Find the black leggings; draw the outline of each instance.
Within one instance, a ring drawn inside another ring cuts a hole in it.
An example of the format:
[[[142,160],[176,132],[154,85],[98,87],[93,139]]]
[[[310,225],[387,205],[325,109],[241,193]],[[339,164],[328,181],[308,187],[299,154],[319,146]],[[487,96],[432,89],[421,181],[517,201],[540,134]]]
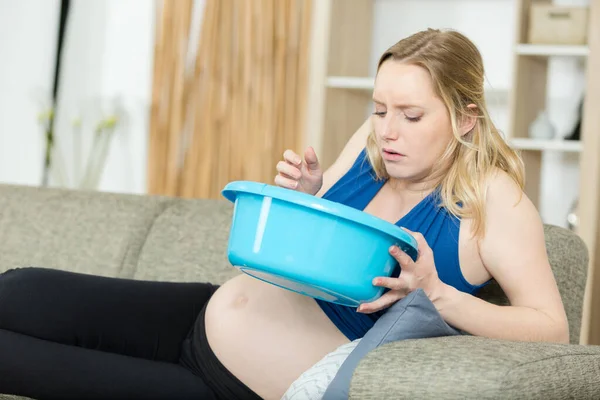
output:
[[[8,271],[0,275],[0,393],[21,395],[41,399],[251,399],[260,399],[221,365],[208,346],[204,329],[204,308],[217,286],[205,283],[174,283],[141,281],[103,277],[41,268],[22,268]]]

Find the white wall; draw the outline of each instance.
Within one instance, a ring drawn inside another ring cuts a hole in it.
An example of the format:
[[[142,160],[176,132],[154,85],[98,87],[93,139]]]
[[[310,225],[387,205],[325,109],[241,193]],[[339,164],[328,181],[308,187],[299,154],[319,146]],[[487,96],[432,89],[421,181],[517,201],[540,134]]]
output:
[[[155,9],[154,2],[149,0],[104,0],[108,6],[107,19],[109,27],[106,31],[106,42],[104,66],[104,80],[101,94],[109,98],[114,97],[120,98],[127,113],[127,129],[117,136],[109,158],[106,170],[100,186],[103,190],[145,193],[146,187],[147,151],[149,120],[149,111],[151,102],[154,43],[154,27]]]
[[[371,59],[371,74],[375,73],[377,61],[382,52],[400,39],[418,31],[428,28],[453,28],[465,34],[474,41],[482,54],[489,87],[501,91],[489,104],[491,115],[498,128],[505,133],[508,128],[508,93],[504,91],[511,87],[513,72],[513,44],[515,40],[515,0],[375,0],[374,29]],[[540,212],[544,221],[561,226],[566,226],[566,217],[578,190],[578,155],[547,152],[543,154],[543,178],[541,192]],[[567,136],[572,129],[583,84],[583,68],[578,62],[568,58],[562,59],[551,59],[549,79],[548,110],[560,136]],[[555,3],[586,4],[587,0],[564,0]]]
[[[127,115],[127,125],[116,132],[99,189],[108,191],[142,193],[146,190],[146,163],[149,110],[152,84],[155,2],[151,0],[105,0],[99,1],[73,0],[64,50],[59,102],[60,107],[57,111],[57,133],[64,154],[71,150],[71,120],[83,111],[84,121],[90,121],[99,114],[98,106],[118,97]],[[34,185],[41,183],[43,139],[42,132],[36,122],[36,115],[41,109],[41,98],[50,98],[53,69],[53,62],[58,25],[59,5],[58,0],[0,0],[0,56],[3,60],[0,66],[0,182]],[[65,162],[69,176],[73,175],[70,153]],[[89,135],[89,125],[84,124],[85,134]]]
[[[41,181],[42,165],[42,132],[37,122],[37,116],[43,102],[43,93],[50,92],[53,72],[52,65],[56,48],[55,41],[59,9],[59,0],[0,0],[0,77],[0,182],[27,184],[37,184]]]

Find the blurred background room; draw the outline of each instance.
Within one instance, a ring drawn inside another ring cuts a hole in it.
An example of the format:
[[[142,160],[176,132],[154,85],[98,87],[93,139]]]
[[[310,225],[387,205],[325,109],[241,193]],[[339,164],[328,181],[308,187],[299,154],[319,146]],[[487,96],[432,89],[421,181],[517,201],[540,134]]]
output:
[[[273,183],[276,164],[286,148],[300,152],[313,145],[325,169],[331,164],[347,140],[372,112],[371,92],[377,61],[382,52],[403,37],[427,28],[453,28],[469,36],[481,50],[486,70],[486,97],[494,121],[511,145],[520,150],[527,167],[527,193],[536,205],[545,223],[572,229],[582,237],[590,250],[590,269],[582,341],[600,344],[600,327],[590,322],[600,313],[600,278],[593,276],[598,253],[600,147],[600,0],[76,0],[0,0],[0,184],[20,185],[193,198],[221,198],[220,191],[229,181],[246,180]]]

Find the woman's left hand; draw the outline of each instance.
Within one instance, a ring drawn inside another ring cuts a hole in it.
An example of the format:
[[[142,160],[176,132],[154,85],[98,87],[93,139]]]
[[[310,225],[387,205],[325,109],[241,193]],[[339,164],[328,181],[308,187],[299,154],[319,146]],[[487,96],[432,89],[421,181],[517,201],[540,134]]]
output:
[[[400,264],[401,272],[398,278],[386,277],[376,277],[373,281],[373,285],[391,289],[374,302],[360,304],[357,311],[365,313],[373,313],[389,307],[413,291],[420,288],[424,290],[428,297],[433,301],[435,294],[443,284],[439,278],[436,269],[434,261],[433,252],[427,243],[422,234],[403,228],[417,240],[418,246],[418,253],[417,260],[413,261],[409,256],[396,246],[390,247],[389,252]]]

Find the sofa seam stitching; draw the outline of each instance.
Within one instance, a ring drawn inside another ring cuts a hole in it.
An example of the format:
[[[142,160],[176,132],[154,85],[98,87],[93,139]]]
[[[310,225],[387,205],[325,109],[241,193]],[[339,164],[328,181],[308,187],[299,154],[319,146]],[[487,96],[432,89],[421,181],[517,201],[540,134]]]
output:
[[[139,248],[138,253],[136,258],[135,267],[132,274],[132,279],[134,278],[139,268],[140,258],[146,246],[149,235],[156,223],[159,218],[163,215],[166,210],[170,208],[173,204],[172,205],[173,200],[167,200],[160,203],[159,211],[154,217],[151,224],[149,224],[144,235],[143,234],[143,239]]]

